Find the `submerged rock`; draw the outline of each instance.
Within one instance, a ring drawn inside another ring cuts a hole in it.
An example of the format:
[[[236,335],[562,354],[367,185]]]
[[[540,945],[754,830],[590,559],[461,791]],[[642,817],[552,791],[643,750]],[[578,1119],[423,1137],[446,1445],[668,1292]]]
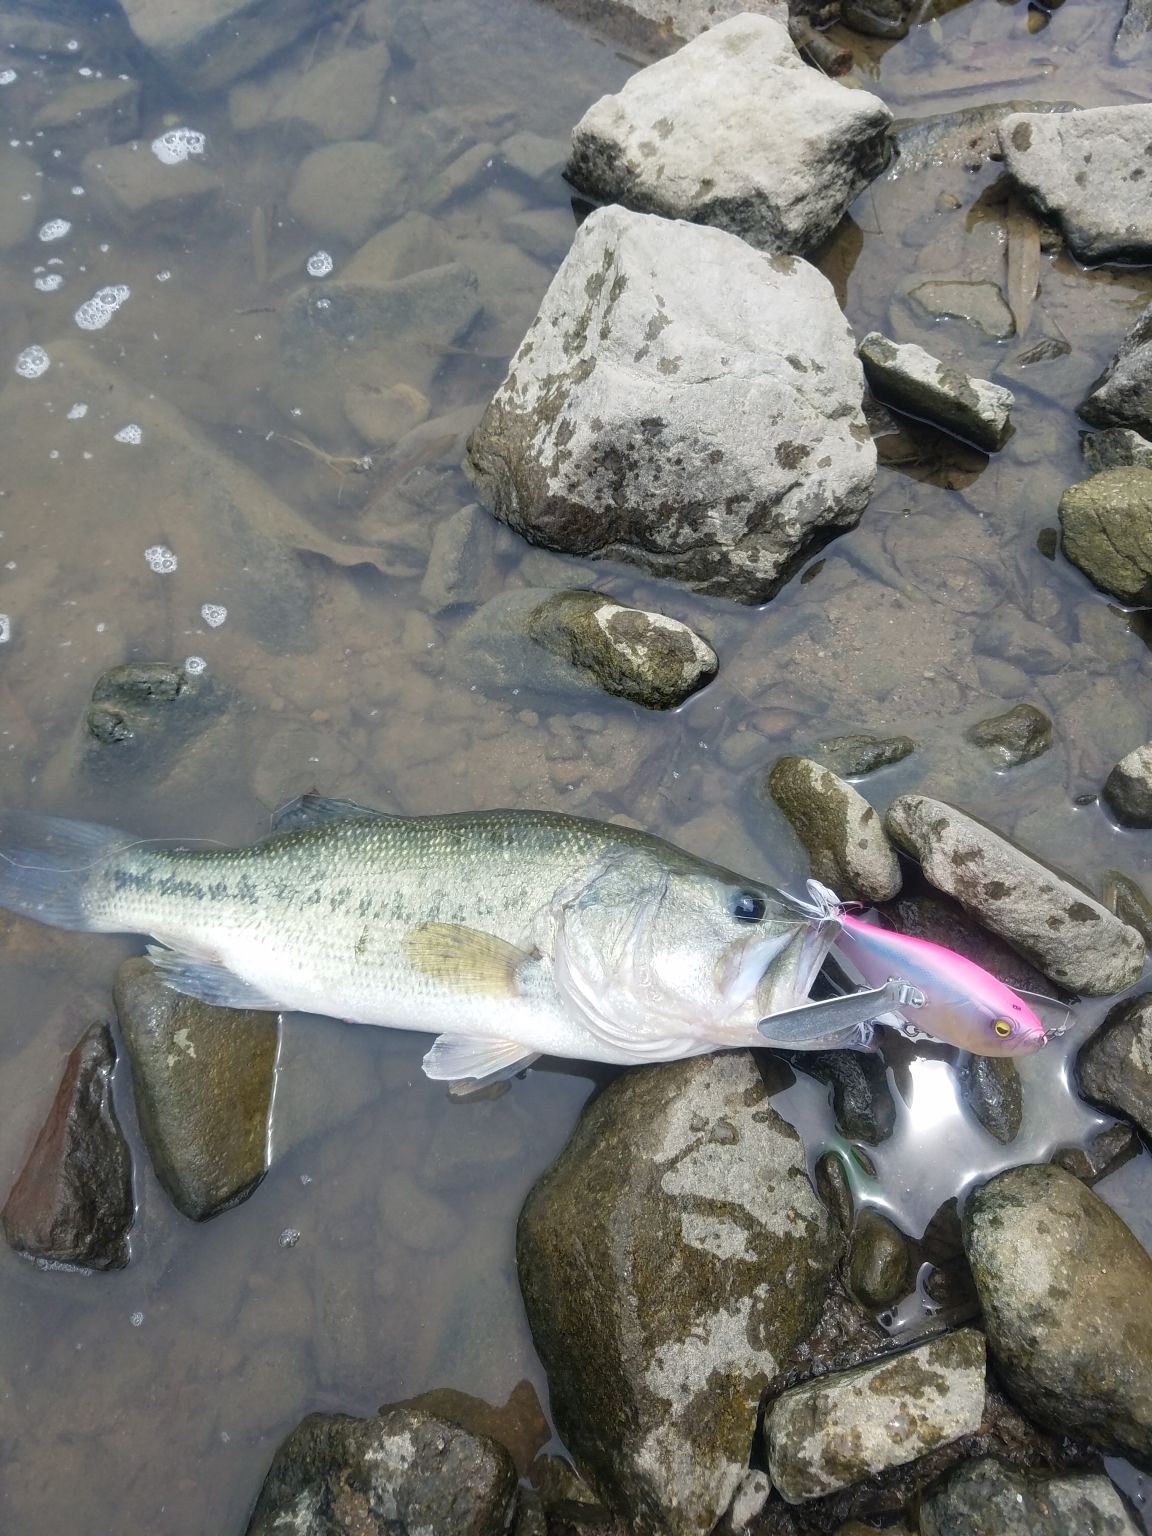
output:
[[[1124,922],[1133,927],[1141,934],[1147,945],[1152,944],[1152,903],[1139,883],[1120,870],[1105,871],[1101,887],[1101,893],[1104,904]]]
[[[173,164],[163,164],[145,143],[136,141],[92,150],[82,161],[83,180],[101,209],[121,230],[132,231],[137,225],[183,227],[201,217],[218,198],[223,184],[215,173],[192,157]]]
[[[792,1504],[818,1498],[909,1461],[978,1429],[985,1405],[985,1355],[983,1335],[969,1328],[851,1371],[820,1377],[782,1395],[772,1406],[764,1420],[772,1485]]]
[[[437,527],[420,589],[423,600],[432,613],[438,614],[459,604],[478,602],[485,597],[494,579],[494,523],[482,509],[473,504],[458,510]]]
[[[1048,751],[1052,744],[1052,720],[1034,705],[1020,704],[1001,714],[987,718],[971,727],[966,734],[969,741],[985,750],[995,761],[998,767],[1005,768],[1028,762]]]
[[[580,189],[599,200],[729,230],[765,250],[803,255],[830,234],[855,197],[883,168],[891,113],[881,100],[862,90],[847,90],[804,64],[781,21],[743,13],[710,29],[675,54],[636,73],[618,93],[595,102],[574,129],[567,176]]]
[[[66,145],[70,153],[132,137],[138,130],[140,85],[137,80],[118,78],[81,80],[54,94],[35,114],[32,123],[34,129],[43,130],[53,143]]]
[[[1152,742],[1136,748],[1119,761],[1111,771],[1103,787],[1102,795],[1112,813],[1121,825],[1136,828],[1152,828]]]
[[[587,1107],[567,1148],[532,1189],[517,1232],[519,1275],[535,1344],[547,1371],[556,1429],[595,1490],[625,1516],[632,1536],[707,1536],[746,1477],[760,1394],[815,1324],[825,1287],[839,1256],[840,1238],[808,1181],[804,1148],[797,1133],[773,1111],[752,1054],[740,1050],[639,1070],[618,1079]]]
[[[406,168],[397,150],[374,141],[352,140],[323,146],[306,157],[298,167],[287,200],[292,215],[321,235],[339,237],[356,245],[402,211],[405,198]]]
[[[750,603],[764,602],[778,590],[808,548],[858,521],[875,481],[875,451],[860,409],[864,381],[848,329],[826,278],[801,260],[764,255],[721,231],[604,207],[585,220],[499,390],[469,442],[469,470],[495,514],[537,544],[571,553],[624,558],[702,591]]]
[[[933,279],[911,289],[908,296],[933,320],[948,318],[962,319],[992,338],[1003,340],[1015,334],[1015,322],[1001,288],[991,281]]]
[[[1127,0],[1127,5],[1113,44],[1113,55],[1119,62],[1128,63],[1140,62],[1152,57],[1152,0]]]
[[[1148,307],[1126,333],[1116,354],[1103,373],[1092,385],[1087,396],[1078,408],[1079,415],[1094,426],[1128,428],[1142,434],[1145,439],[1152,438],[1152,306]]]
[[[914,1278],[911,1254],[906,1236],[885,1216],[873,1208],[865,1207],[860,1213],[853,1230],[846,1278],[851,1291],[864,1306],[877,1310],[891,1306],[909,1294],[913,1287]]]
[[[97,679],[85,720],[89,737],[103,746],[122,746],[133,743],[159,747],[166,753],[176,751],[211,716],[217,692],[210,678],[203,674],[190,674],[182,664],[158,663],[128,663],[109,669]],[[117,758],[117,768],[123,768],[123,758]]]
[[[920,1507],[920,1536],[1138,1536],[1137,1527],[1130,1521],[1119,1494],[1105,1476],[1089,1474],[1049,1477],[1008,1465],[991,1456],[963,1463],[927,1492]]]
[[[899,863],[878,814],[853,787],[819,764],[804,758],[790,756],[779,759],[768,777],[767,788],[809,853],[812,876],[831,887],[843,899],[871,904],[893,898],[901,889]]]
[[[314,140],[353,141],[370,134],[378,114],[382,85],[391,63],[388,49],[382,42],[368,47],[338,50],[334,55],[300,73],[298,65],[269,78],[234,86],[228,100],[232,127],[241,132],[263,127],[284,127]]]
[[[123,9],[137,39],[186,90],[205,94],[218,90],[283,50],[308,30],[321,28],[328,17],[343,8],[337,0],[288,0],[212,0],[208,3],[171,4],[168,0],[123,0]]]
[[[0,149],[0,252],[8,251],[24,242],[31,234],[36,225],[42,193],[43,179],[36,162],[21,152],[6,147]]]
[[[129,1233],[134,1220],[131,1156],[115,1112],[111,1085],[116,1056],[108,1026],[101,1023],[90,1027],[68,1058],[53,1104],[0,1215],[6,1237],[12,1248],[37,1260],[100,1270],[118,1269],[129,1263]]]
[[[991,454],[1002,447],[1010,431],[1009,413],[1015,402],[1012,392],[987,380],[975,378],[943,363],[915,344],[898,345],[876,331],[864,337],[858,349],[870,385],[882,402],[963,438]]]
[[[1152,468],[1126,467],[1107,470],[1069,487],[1062,496],[1059,507],[1061,545],[1067,558],[1087,575],[1097,587],[1135,605],[1152,601]]]
[[[1010,1058],[969,1055],[960,1067],[957,1075],[961,1095],[983,1127],[1002,1144],[1010,1144],[1019,1132],[1023,1117],[1022,1085],[1014,1061]]]
[[[1098,1132],[1082,1145],[1062,1148],[1053,1154],[1051,1161],[1089,1186],[1094,1186],[1099,1180],[1116,1171],[1131,1159],[1140,1155],[1142,1148],[1140,1136],[1130,1124],[1117,1122]]]
[[[148,959],[125,961],[116,976],[115,1001],[124,1040],[132,1062],[134,1093],[139,1123],[159,1180],[179,1210],[194,1220],[204,1220],[250,1196],[267,1172],[268,1135],[279,1035],[279,1018],[275,1013],[214,1007],[168,989]]]
[[[578,695],[599,690],[651,709],[669,709],[681,703],[714,676],[718,665],[715,653],[691,628],[662,614],[627,607],[605,594],[587,591],[522,588],[500,594],[484,605],[453,634],[448,659],[460,676],[487,686],[529,688]]]
[[[1135,466],[1152,469],[1152,442],[1135,430],[1117,427],[1094,432],[1080,433],[1081,450],[1088,473],[1094,475],[1106,469]]]
[[[896,1112],[883,1058],[878,1054],[838,1050],[822,1051],[781,1052],[796,1069],[824,1083],[831,1089],[833,1113],[838,1131],[850,1140],[876,1146],[891,1135],[895,1126]]]
[[[1081,1092],[1087,1099],[1114,1114],[1126,1116],[1137,1124],[1147,1137],[1152,1138],[1152,994],[1146,993],[1122,1002],[1112,1009],[1098,1030],[1081,1049],[1076,1060],[1076,1072]]]
[[[246,1530],[246,1536],[275,1536],[290,1530],[296,1536],[387,1532],[389,1536],[505,1536],[516,1491],[516,1470],[506,1450],[488,1438],[467,1432],[450,1420],[414,1406],[386,1404],[373,1418],[361,1419],[341,1414],[312,1414],[303,1419],[276,1452]]]
[[[920,860],[928,881],[960,902],[966,911],[1007,940],[1052,980],[1084,995],[1101,996],[1124,990],[1140,977],[1146,953],[1140,935],[1088,895],[981,823],[941,801],[918,795],[905,795],[892,802],[884,822],[895,843]]]
[[[1066,1171],[1048,1164],[1008,1169],[974,1192],[964,1212],[964,1242],[983,1310],[989,1346],[1004,1384],[1023,1409],[1042,1424],[1086,1440],[1108,1452],[1146,1462],[1152,1454],[1152,1320],[1146,1300],[1152,1293],[1152,1258],[1109,1206]]]
[[[1149,196],[1149,149],[1152,144],[1152,105],[1138,104],[1092,108],[1057,114],[1011,114],[1000,125],[1001,147],[1008,172],[1039,213],[1056,220],[1072,253],[1084,263],[1145,261],[1152,257],[1152,200]]]
[[[819,756],[825,766],[843,778],[849,779],[861,777],[902,760],[915,750],[916,743],[906,735],[880,739],[860,733],[822,739],[817,745]]]

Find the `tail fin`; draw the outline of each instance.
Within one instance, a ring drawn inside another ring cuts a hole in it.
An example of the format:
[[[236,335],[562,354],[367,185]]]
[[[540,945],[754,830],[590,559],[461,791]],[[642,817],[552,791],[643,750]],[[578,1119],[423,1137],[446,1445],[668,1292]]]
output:
[[[85,896],[92,876],[104,860],[136,841],[124,832],[91,823],[18,812],[0,812],[0,906],[52,926],[80,931],[92,927],[85,908]]]

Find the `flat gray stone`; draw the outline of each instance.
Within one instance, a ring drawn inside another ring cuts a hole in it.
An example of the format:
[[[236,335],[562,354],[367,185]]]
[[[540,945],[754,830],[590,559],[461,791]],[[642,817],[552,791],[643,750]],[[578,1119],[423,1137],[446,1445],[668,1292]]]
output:
[[[881,818],[858,791],[824,766],[802,757],[788,756],[777,760],[768,779],[769,791],[809,853],[812,876],[833,888],[842,899],[870,904],[894,898],[902,887],[897,856],[884,830]]]
[[[933,319],[953,318],[964,320],[985,334],[1000,341],[1015,334],[1015,322],[1002,290],[994,282],[941,279],[932,279],[911,289],[909,297]]]
[[[438,614],[460,604],[475,603],[485,598],[494,579],[494,536],[496,526],[486,512],[474,504],[460,509],[437,527],[420,591],[425,604],[432,613]]]
[[[1009,414],[1015,402],[1012,392],[987,380],[975,378],[945,364],[916,344],[897,344],[875,331],[864,337],[858,349],[870,385],[882,402],[966,439],[989,453],[1001,448],[1010,430]]]
[[[602,97],[574,128],[567,175],[582,190],[603,201],[617,201],[637,210],[719,225],[763,249],[802,255],[827,238],[855,197],[883,169],[891,113],[879,99],[862,90],[848,90],[803,63],[784,24],[767,17],[742,14],[711,28],[673,55],[635,74],[617,95]]]
[[[1078,415],[1093,425],[1103,427],[1115,426],[1133,429],[1147,439],[1152,437],[1152,305],[1138,317],[1123,339],[1117,353],[1104,372],[1092,385],[1087,396],[1078,408]]]
[[[1000,123],[1000,141],[1007,169],[1030,203],[1044,216],[1057,222],[1073,255],[1085,264],[1152,260],[1152,103],[1086,109],[1058,114],[1011,114]]]
[[[398,150],[373,141],[355,140],[325,145],[307,156],[299,165],[289,192],[288,205],[293,216],[321,235],[334,236],[356,245],[402,211],[406,193],[407,171]]]
[[[128,230],[139,223],[169,225],[203,214],[219,197],[222,184],[217,174],[193,158],[167,165],[160,161],[144,140],[92,149],[82,162],[83,181],[106,215],[122,229]]]

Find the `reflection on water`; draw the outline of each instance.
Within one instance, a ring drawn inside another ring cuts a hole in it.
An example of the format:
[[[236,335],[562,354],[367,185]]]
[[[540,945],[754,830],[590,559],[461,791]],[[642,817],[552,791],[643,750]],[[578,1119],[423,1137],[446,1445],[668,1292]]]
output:
[[[1110,867],[1149,877],[1147,840],[1114,830],[1091,798],[1115,759],[1152,735],[1144,638],[1073,570],[1037,550],[1064,486],[1081,475],[1073,408],[1150,292],[1147,277],[1046,256],[1027,333],[998,342],[964,319],[927,320],[911,291],[930,279],[1004,285],[1010,222],[993,164],[972,172],[955,160],[880,179],[821,257],[854,326],[918,341],[1017,392],[1016,436],[991,462],[922,431],[890,434],[876,496],[863,521],[763,612],[729,608],[609,567],[578,566],[497,532],[486,588],[587,581],[695,624],[720,652],[720,677],[673,716],[651,717],[607,699],[572,712],[543,696],[489,697],[443,674],[442,650],[459,619],[420,594],[435,527],[471,497],[459,468],[463,439],[534,314],[574,224],[555,156],[587,102],[624,81],[634,62],[531,0],[436,0],[418,10],[368,6],[393,54],[374,116],[333,136],[316,124],[341,91],[277,119],[277,103],[376,39],[354,26],[319,29],[230,98],[179,95],[153,74],[103,12],[75,25],[75,45],[45,56],[15,51],[0,84],[0,755],[3,803],[110,821],[142,834],[244,841],[261,831],[274,804],[310,787],[413,813],[516,803],[628,818],[751,873],[794,885],[807,871],[784,823],[753,791],[774,756],[853,729],[908,732],[919,750],[868,785],[878,803],[913,787],[953,798],[1091,883]],[[592,1084],[577,1071],[536,1071],[495,1101],[455,1103],[419,1075],[420,1042],[408,1036],[291,1018],[280,1063],[274,1168],[251,1201],[199,1228],[172,1211],[139,1148],[123,1068],[116,1091],[136,1153],[140,1213],[129,1270],[89,1279],[44,1273],[0,1253],[0,1510],[6,1530],[102,1530],[113,1508],[125,1530],[238,1531],[275,1443],[307,1409],[367,1410],[406,1393],[448,1384],[501,1401],[523,1375],[544,1390],[516,1293],[511,1234],[523,1193],[561,1146]],[[854,40],[864,78],[905,118],[1021,96],[1091,105],[1133,99],[1141,83],[1107,65],[1120,1],[1068,0],[1038,36],[1019,5],[953,9],[893,47]],[[0,1184],[14,1177],[81,1027],[110,1012],[110,980],[130,941],[50,932],[0,918],[6,1001],[0,1040]],[[880,1201],[914,1234],[941,1201],[992,1168],[1042,1155],[1097,1123],[1061,1089],[1063,1052],[1030,1059],[1026,1130],[1007,1154],[956,1108],[951,1075],[934,1059],[913,1065],[895,1136],[875,1152]],[[215,702],[176,748],[144,747],[134,772],[84,738],[83,718],[95,676],[122,661],[200,659]],[[456,333],[440,307],[367,326],[374,350],[309,350],[333,288],[355,261],[379,275],[461,263],[475,272],[478,313]],[[205,178],[203,200],[128,216],[96,193],[105,146],[131,134],[158,169]],[[386,149],[390,192],[372,213],[364,178],[341,181],[306,223],[296,172],[320,141],[342,133]],[[1055,749],[1005,776],[961,740],[969,723],[1024,697],[1054,717]],[[80,82],[139,81],[117,113],[54,127],[50,107]],[[1147,1155],[1100,1186],[1147,1240]],[[802,1078],[776,1102],[826,1135],[825,1090]],[[1047,651],[1006,645],[999,622],[1051,636]],[[404,249],[356,249],[407,213]]]

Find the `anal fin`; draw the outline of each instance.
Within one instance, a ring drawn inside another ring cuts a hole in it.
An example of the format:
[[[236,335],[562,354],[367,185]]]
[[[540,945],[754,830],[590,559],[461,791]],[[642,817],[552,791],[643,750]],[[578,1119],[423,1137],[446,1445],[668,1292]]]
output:
[[[165,984],[173,990],[214,1006],[241,1009],[280,1011],[284,1006],[282,1002],[272,999],[213,959],[150,944],[146,952]]]
[[[491,1081],[514,1075],[537,1060],[541,1053],[529,1049],[519,1042],[497,1039],[486,1039],[445,1034],[438,1036],[423,1059],[423,1071],[429,1079],[438,1081],[483,1080]]]

